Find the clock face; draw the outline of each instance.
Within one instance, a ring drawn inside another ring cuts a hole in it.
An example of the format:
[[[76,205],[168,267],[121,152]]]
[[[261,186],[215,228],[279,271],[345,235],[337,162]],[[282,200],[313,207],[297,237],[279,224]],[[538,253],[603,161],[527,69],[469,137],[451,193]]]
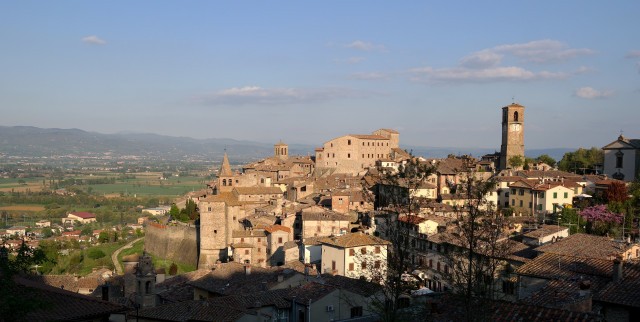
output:
[[[510,130],[515,132],[520,131],[521,125],[519,124],[511,124],[510,126]]]

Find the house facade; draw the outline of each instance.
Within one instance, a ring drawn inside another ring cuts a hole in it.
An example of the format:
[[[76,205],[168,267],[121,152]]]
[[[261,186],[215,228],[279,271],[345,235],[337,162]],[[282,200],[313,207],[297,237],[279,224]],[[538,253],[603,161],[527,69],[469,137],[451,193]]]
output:
[[[612,178],[620,180],[631,181],[635,180],[640,173],[640,139],[629,139],[620,134],[617,140],[609,144],[602,148],[604,152],[604,174]]]

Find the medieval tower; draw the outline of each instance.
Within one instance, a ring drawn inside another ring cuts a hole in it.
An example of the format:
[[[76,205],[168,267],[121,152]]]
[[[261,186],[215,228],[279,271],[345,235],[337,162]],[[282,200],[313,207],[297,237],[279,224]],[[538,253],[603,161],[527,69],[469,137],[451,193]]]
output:
[[[274,145],[274,156],[282,160],[286,160],[288,157],[288,145],[281,141],[278,142],[278,143]]]
[[[524,145],[524,109],[525,107],[516,103],[513,103],[502,108],[502,140],[500,156],[500,170],[511,167],[509,163],[510,158],[517,156],[524,158],[525,154]]]
[[[136,302],[141,308],[154,307],[156,304],[156,296],[155,292],[156,276],[155,270],[152,261],[152,257],[147,253],[144,250],[142,256],[139,257],[139,261],[135,271],[136,281]]]

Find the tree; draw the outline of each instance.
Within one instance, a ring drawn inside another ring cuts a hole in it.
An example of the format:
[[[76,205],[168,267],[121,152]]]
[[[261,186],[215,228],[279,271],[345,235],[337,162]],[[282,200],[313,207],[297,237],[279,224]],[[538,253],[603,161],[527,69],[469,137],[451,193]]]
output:
[[[87,256],[90,258],[95,260],[101,258],[105,257],[106,255],[103,251],[97,248],[92,248],[87,251]]]
[[[169,271],[169,275],[173,275],[172,276],[177,274],[178,268],[176,264],[174,263],[173,262],[170,266]]]
[[[516,169],[522,167],[524,164],[524,157],[520,155],[514,155],[508,159],[508,162],[511,167]]]
[[[597,206],[588,207],[582,210],[580,214],[587,222],[587,232],[602,235],[604,235],[611,231],[614,225],[622,223],[623,219],[623,215],[609,211],[606,205],[595,205]]]
[[[497,299],[500,295],[496,288],[499,272],[503,271],[505,265],[504,260],[510,252],[511,244],[507,237],[503,235],[503,229],[506,225],[504,218],[497,210],[493,204],[487,201],[486,196],[495,189],[496,181],[479,179],[472,173],[468,173],[456,193],[460,199],[466,200],[464,205],[455,207],[458,214],[450,233],[447,248],[443,255],[448,263],[449,271],[445,276],[452,289],[452,293],[463,305],[465,316],[468,321],[483,320],[491,315],[488,311],[490,301]]]
[[[539,156],[536,159],[536,161],[545,163],[546,164],[552,167],[555,167],[557,161],[550,156],[546,154],[544,154]]]
[[[581,148],[573,152],[566,152],[558,164],[558,168],[563,171],[570,171],[581,174],[594,173],[596,165],[603,164],[604,158],[604,152],[599,148],[593,147],[590,149]]]
[[[409,312],[404,311],[400,300],[402,296],[408,294],[413,288],[406,280],[407,273],[411,273],[413,267],[410,256],[411,252],[409,248],[411,241],[410,234],[413,233],[403,227],[399,217],[414,216],[419,212],[419,204],[421,199],[417,194],[418,189],[426,183],[429,176],[434,170],[432,165],[411,157],[395,170],[381,167],[371,171],[363,182],[364,188],[371,192],[368,196],[374,199],[374,203],[379,210],[374,213],[376,225],[376,232],[385,239],[391,242],[387,247],[386,272],[382,275],[383,270],[375,270],[376,262],[365,262],[365,266],[374,275],[373,280],[381,280],[383,297],[373,299],[371,309],[377,313],[383,321],[396,321],[415,320],[418,316],[411,316]],[[366,256],[361,260],[368,261]]]
[[[171,206],[169,213],[173,219],[180,214],[180,210],[174,202]]]

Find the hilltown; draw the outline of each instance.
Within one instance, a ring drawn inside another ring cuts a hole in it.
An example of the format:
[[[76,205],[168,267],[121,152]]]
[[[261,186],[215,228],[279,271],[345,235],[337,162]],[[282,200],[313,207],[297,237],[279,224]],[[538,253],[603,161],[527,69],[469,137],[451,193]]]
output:
[[[441,321],[469,320],[472,313],[480,320],[561,321],[632,321],[640,317],[640,250],[637,225],[630,225],[618,235],[597,235],[595,227],[602,224],[577,215],[575,224],[560,218],[571,209],[585,214],[594,209],[596,200],[607,203],[615,190],[629,185],[640,169],[640,140],[631,140],[622,136],[604,148],[603,174],[583,175],[562,171],[540,161],[525,168],[513,159],[524,158],[524,106],[514,103],[502,108],[502,143],[500,151],[478,159],[468,156],[451,156],[442,160],[417,157],[400,148],[400,133],[392,129],[380,129],[368,134],[348,134],[329,140],[315,150],[315,156],[292,156],[286,143],[274,144],[274,156],[234,169],[226,153],[216,178],[201,191],[191,193],[187,198],[197,204],[200,219],[184,226],[169,219],[145,221],[147,252],[127,259],[123,275],[102,269],[81,280],[67,276],[16,276],[17,290],[27,290],[54,303],[45,310],[31,312],[26,320],[141,321],[336,321],[428,320]],[[198,270],[172,277],[154,268],[150,254],[170,243],[176,247],[163,255],[178,257],[193,252]],[[180,244],[183,237],[171,238],[170,230],[183,229],[195,243]]]

